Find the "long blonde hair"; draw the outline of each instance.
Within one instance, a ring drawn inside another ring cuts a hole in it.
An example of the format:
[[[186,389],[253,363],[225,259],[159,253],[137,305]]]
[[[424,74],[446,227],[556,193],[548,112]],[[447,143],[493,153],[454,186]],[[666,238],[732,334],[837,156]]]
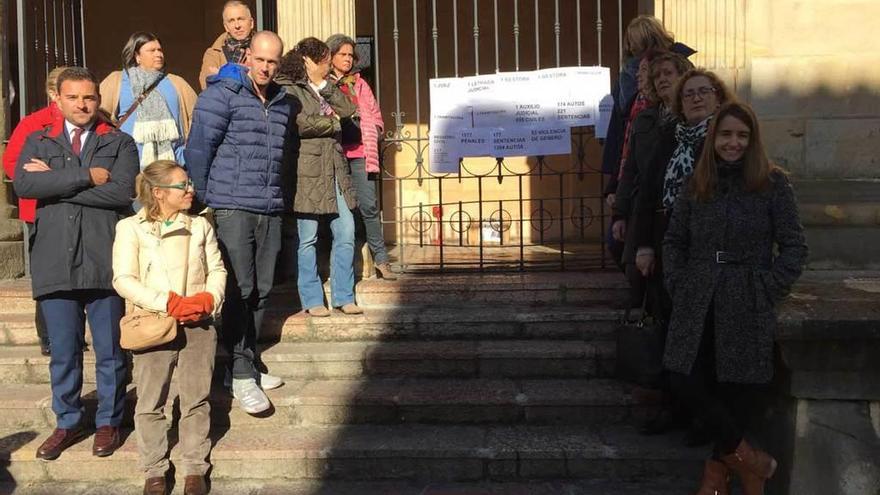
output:
[[[665,28],[660,20],[653,16],[647,15],[639,15],[630,22],[626,29],[623,42],[624,54],[625,59],[633,56],[640,57],[648,50],[663,51],[668,51],[674,42],[674,36],[668,31]]]
[[[170,160],[157,160],[145,167],[142,172],[137,175],[135,180],[136,200],[143,206],[148,220],[155,221],[160,218],[160,207],[153,194],[153,188],[159,185],[168,185],[171,173],[177,169],[184,170],[182,166],[175,162]]]

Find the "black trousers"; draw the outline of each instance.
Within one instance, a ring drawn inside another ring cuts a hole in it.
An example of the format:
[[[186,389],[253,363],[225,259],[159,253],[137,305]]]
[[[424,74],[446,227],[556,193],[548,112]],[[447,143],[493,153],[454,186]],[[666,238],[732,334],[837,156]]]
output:
[[[714,313],[709,309],[698,355],[690,374],[671,372],[669,378],[673,393],[689,407],[694,415],[702,419],[714,443],[713,457],[717,459],[734,451],[743,438],[755,400],[756,394],[761,385],[718,382],[716,374],[714,336]]]

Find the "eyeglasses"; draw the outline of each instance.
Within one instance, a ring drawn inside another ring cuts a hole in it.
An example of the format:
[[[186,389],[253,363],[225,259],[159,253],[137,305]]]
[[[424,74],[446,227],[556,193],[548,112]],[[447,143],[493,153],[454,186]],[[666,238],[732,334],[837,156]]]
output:
[[[185,192],[185,191],[194,189],[194,185],[191,179],[189,179],[185,182],[177,183],[176,184],[160,185],[155,185],[154,187],[165,189],[175,189],[180,190]]]
[[[696,90],[687,91],[682,94],[682,98],[688,100],[692,100],[698,95],[702,98],[706,98],[708,95],[716,93],[717,89],[714,87],[701,87]]]

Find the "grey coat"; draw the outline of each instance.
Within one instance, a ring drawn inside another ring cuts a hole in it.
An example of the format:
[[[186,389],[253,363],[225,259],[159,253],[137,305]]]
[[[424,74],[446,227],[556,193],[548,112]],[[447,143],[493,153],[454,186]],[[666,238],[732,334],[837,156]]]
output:
[[[300,141],[300,146],[296,166],[296,178],[293,208],[295,212],[309,214],[338,214],[334,181],[338,182],[348,208],[353,209],[357,207],[356,198],[351,178],[349,166],[341,146],[341,128],[340,121],[334,117],[321,114],[321,101],[305,80],[294,82],[281,76],[275,80],[302,103],[302,108],[296,119]],[[321,95],[330,105],[341,119],[351,118],[357,111],[357,106],[333,84],[329,82],[321,91]]]
[[[131,204],[134,193],[134,179],[139,171],[139,157],[135,143],[131,137],[104,124],[98,124],[97,129],[88,135],[79,158],[74,154],[65,131],[56,128],[32,134],[28,137],[16,166],[14,189],[20,197],[38,199],[34,228],[31,232],[32,290],[34,299],[54,292],[87,289],[113,289],[111,257],[116,223],[131,212]],[[102,186],[92,186],[88,169],[92,167],[107,168],[111,174],[111,180]],[[25,172],[23,166],[33,158],[38,158],[46,162],[52,170],[45,172]]]
[[[663,245],[663,256],[666,284],[674,302],[664,356],[664,364],[671,371],[689,374],[697,356],[710,304],[714,310],[716,374],[720,382],[767,383],[773,376],[773,346],[776,321],[775,304],[786,295],[801,273],[808,253],[792,187],[785,175],[776,172],[771,175],[771,188],[762,192],[746,192],[738,168],[720,167],[718,185],[714,199],[700,203],[684,192],[676,202]],[[717,263],[718,256],[726,259],[732,263]]]

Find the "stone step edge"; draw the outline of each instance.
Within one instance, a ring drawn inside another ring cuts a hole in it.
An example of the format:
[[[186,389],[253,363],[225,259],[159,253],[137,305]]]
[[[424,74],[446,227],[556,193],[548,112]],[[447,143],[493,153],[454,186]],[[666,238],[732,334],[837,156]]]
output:
[[[420,361],[426,359],[468,360],[539,359],[553,360],[560,359],[614,359],[616,355],[616,342],[609,340],[507,340],[503,341],[450,339],[433,341],[384,341],[302,342],[283,342],[259,345],[262,360],[266,363],[299,362],[303,363],[389,361]],[[21,365],[49,365],[51,357],[41,355],[39,345],[0,345],[0,366]],[[218,345],[216,356],[219,362],[229,361],[229,355],[223,347]],[[95,363],[95,356],[91,349],[83,354],[84,363]]]
[[[460,292],[463,288],[470,291],[483,289],[494,291],[507,288],[517,290],[558,290],[627,289],[627,282],[615,269],[605,271],[575,272],[538,272],[520,273],[474,274],[404,275],[394,281],[381,280],[372,278],[358,280],[355,287],[356,291],[384,293],[398,290],[436,292],[442,290]],[[23,278],[14,280],[0,282],[0,300],[7,297],[19,297],[22,293],[30,297],[31,283],[29,279]],[[290,281],[273,286],[273,291],[286,292],[296,292],[296,285]]]
[[[280,481],[260,479],[211,479],[211,494],[216,495],[269,494],[302,495],[330,494],[335,495],[515,495],[558,495],[563,494],[602,495],[678,495],[688,492],[696,481],[676,478],[660,479],[653,477],[647,481],[567,480],[558,480],[511,482],[444,482],[384,481],[346,481],[330,480]],[[138,493],[143,482],[139,480],[102,483],[99,487],[92,483],[51,481],[21,484],[0,482],[0,493],[14,493],[18,495],[48,495],[82,493],[93,495],[117,495],[121,493]]]
[[[492,460],[522,458],[565,458],[623,460],[704,460],[707,448],[683,448],[676,435],[646,437],[638,435],[631,426],[608,426],[597,430],[589,426],[474,425],[347,425],[317,426],[276,427],[244,426],[227,429],[212,429],[211,436],[215,443],[210,457],[214,460],[275,459],[324,459],[344,457],[369,459],[393,456],[438,459],[463,458]],[[58,465],[74,461],[104,461],[91,455],[91,435],[64,452],[58,460],[46,463],[34,459],[36,448],[50,435],[51,429],[20,431],[0,431],[3,437],[12,439],[0,445],[0,459],[16,462],[38,462],[46,466]],[[137,457],[136,438],[131,429],[123,429],[124,445],[107,460],[129,461]],[[179,444],[172,448],[171,459],[179,459]]]
[[[366,380],[304,380],[287,382],[280,388],[267,391],[267,395],[276,407],[294,408],[302,406],[336,406],[347,407],[370,406],[386,407],[484,406],[540,407],[545,406],[578,407],[611,407],[652,406],[659,403],[659,395],[618,380],[602,378],[552,379],[523,379],[469,378],[465,379],[433,378],[385,378]],[[51,405],[51,390],[48,384],[16,384],[0,386],[0,390],[18,393],[18,398],[7,397],[0,406],[0,411],[48,409]],[[215,384],[211,391],[210,399],[213,404],[237,407],[237,402],[228,390]],[[85,384],[82,393],[82,402],[93,410],[97,400],[94,384]],[[131,407],[137,399],[136,385],[129,384],[127,394],[127,402]],[[467,390],[476,386],[479,393],[457,395],[456,390]],[[169,401],[176,397],[176,390],[171,390]],[[450,387],[444,394],[440,386]]]
[[[328,324],[338,320],[372,322],[393,320],[406,322],[416,319],[421,322],[482,321],[598,321],[619,320],[623,314],[623,310],[603,304],[588,305],[579,303],[562,305],[546,304],[538,305],[506,304],[493,304],[487,308],[485,304],[472,306],[464,305],[372,305],[364,306],[365,313],[361,315],[346,315],[335,309],[328,318],[318,318],[310,317],[294,303],[287,306],[271,305],[265,309],[268,316],[276,318],[280,315],[305,321],[311,321],[317,324]],[[27,326],[34,324],[34,312],[29,310],[15,310],[6,312],[0,308],[0,323],[15,326]]]

